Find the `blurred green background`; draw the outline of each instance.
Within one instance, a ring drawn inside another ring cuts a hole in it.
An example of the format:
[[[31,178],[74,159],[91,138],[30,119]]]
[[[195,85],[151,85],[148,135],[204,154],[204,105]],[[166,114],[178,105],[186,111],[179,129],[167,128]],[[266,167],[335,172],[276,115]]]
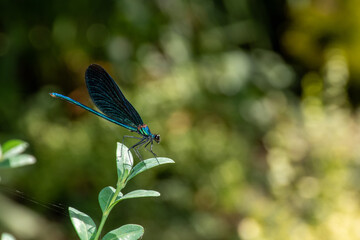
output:
[[[100,1],[21,0],[17,1],[0,1],[0,142],[15,138],[30,142],[30,152],[38,159],[35,165],[0,172],[1,183],[15,191],[1,191],[0,205],[15,204],[11,216],[0,212],[0,232],[10,232],[20,239],[77,239],[67,216],[39,204],[61,204],[74,207],[88,214],[99,223],[101,211],[97,201],[97,194],[104,187],[116,182],[115,158],[116,142],[129,132],[70,104],[50,97],[48,92],[59,92],[92,107],[84,81],[84,73],[89,63],[101,64],[113,77],[154,133],[161,133],[162,142],[153,149],[158,155],[173,158],[177,163],[145,172],[128,185],[124,192],[139,188],[158,190],[162,197],[125,201],[114,209],[105,227],[105,232],[127,223],[136,223],[145,227],[144,239],[175,240],[181,239],[302,240],[335,239],[347,240],[360,239],[360,149],[360,111],[360,3],[356,0],[166,0],[146,1],[136,0]],[[16,197],[15,190],[19,190],[39,203]],[[150,153],[142,151],[143,157],[151,157]],[[25,222],[25,212],[31,217]]]

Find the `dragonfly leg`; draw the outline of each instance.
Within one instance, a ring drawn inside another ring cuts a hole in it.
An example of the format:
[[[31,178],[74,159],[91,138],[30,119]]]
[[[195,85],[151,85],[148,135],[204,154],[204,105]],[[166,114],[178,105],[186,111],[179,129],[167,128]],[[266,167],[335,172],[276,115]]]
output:
[[[159,165],[160,163],[157,158],[157,155],[153,152],[152,147],[153,149],[153,142],[151,139],[145,146],[144,148],[153,154],[156,159]],[[146,147],[150,144],[150,149]]]
[[[125,145],[125,139],[128,138],[139,139],[143,140],[143,139],[142,137],[138,137],[129,135],[124,135],[122,140],[122,144]],[[139,157],[140,160],[142,158],[138,156],[140,155],[140,154],[134,150],[135,154]],[[136,143],[133,147],[129,148],[128,152],[130,152],[130,150],[136,145]]]
[[[126,138],[141,139],[142,141],[143,137],[139,137],[128,135],[124,135],[123,138],[122,142],[125,146],[125,140]]]
[[[152,144],[152,141],[150,141],[143,147],[147,150],[150,151],[147,147],[151,142]]]
[[[153,143],[153,141],[152,140],[150,141],[146,144],[144,148],[150,152],[156,157],[158,156],[152,151]],[[151,144],[150,147],[150,149],[146,147],[150,144]]]
[[[137,149],[138,148],[135,148],[133,149],[135,153],[141,162],[142,160],[143,162],[141,155]],[[130,150],[129,149],[129,151],[130,151]]]
[[[137,143],[131,147],[129,148],[129,152],[132,148],[133,149],[135,153],[142,162],[142,160],[141,156],[138,150],[138,148],[142,146],[142,145],[146,143],[147,139],[145,136],[144,138],[140,138],[142,139]]]
[[[140,144],[134,148],[135,153],[136,152],[141,156],[139,152],[139,148],[144,144],[146,143],[144,142]],[[143,161],[142,158],[138,158],[142,161]]]

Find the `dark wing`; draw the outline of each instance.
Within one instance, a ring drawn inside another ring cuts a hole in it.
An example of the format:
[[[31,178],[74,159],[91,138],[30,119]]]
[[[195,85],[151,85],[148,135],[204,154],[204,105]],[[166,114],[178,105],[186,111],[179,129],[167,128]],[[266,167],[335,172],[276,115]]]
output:
[[[133,127],[137,128],[139,125],[143,125],[143,122],[140,116],[135,109],[125,97],[117,85],[108,73],[100,66],[95,64],[91,64],[86,71],[85,75],[86,83],[88,90],[90,96],[95,105],[107,116],[123,124]]]
[[[137,131],[137,127],[132,127],[119,122],[99,112],[84,105],[79,102],[72,99],[68,97],[58,93],[50,93],[50,96],[61,99],[78,106],[94,114],[111,122],[126,128],[132,131]]]

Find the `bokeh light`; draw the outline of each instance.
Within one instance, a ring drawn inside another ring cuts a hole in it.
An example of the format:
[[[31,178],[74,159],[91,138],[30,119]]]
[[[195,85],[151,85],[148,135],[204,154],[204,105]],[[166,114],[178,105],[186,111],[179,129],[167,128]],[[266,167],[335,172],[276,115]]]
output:
[[[108,220],[105,230],[110,230],[128,223],[137,223],[145,227],[144,239],[183,239],[300,240],[335,239],[347,240],[360,239],[359,175],[360,153],[358,146],[360,141],[360,86],[360,6],[357,0],[319,0],[257,1],[245,0],[207,1],[162,0],[152,1],[129,0],[112,2],[70,2],[41,0],[36,4],[27,1],[22,4],[6,1],[0,2],[0,144],[10,139],[22,139],[30,143],[30,153],[36,157],[38,163],[23,168],[0,171],[0,232],[10,232],[18,239],[75,239],[76,235],[67,216],[55,211],[52,204],[61,203],[65,212],[69,205],[89,214],[95,221],[101,218],[96,195],[104,187],[116,181],[115,160],[116,142],[129,132],[70,104],[51,98],[48,92],[59,92],[92,107],[83,78],[88,64],[95,63],[102,65],[116,81],[153,133],[160,133],[162,142],[153,146],[158,155],[174,159],[176,164],[149,171],[128,186],[125,192],[138,188],[158,190],[161,198],[129,201],[118,205]],[[1,186],[8,187],[14,191],[1,191]],[[150,152],[142,151],[142,156],[151,157]],[[19,229],[17,224],[21,219],[23,228]]]

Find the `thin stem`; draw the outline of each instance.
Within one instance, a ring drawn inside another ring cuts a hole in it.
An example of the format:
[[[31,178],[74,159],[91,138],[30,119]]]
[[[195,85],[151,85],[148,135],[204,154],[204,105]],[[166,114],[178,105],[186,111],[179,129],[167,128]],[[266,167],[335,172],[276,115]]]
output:
[[[105,213],[105,211],[102,216],[102,218],[98,229],[95,237],[94,240],[98,240],[101,233],[103,227],[105,223],[108,216],[108,212],[106,215]]]
[[[100,224],[98,229],[97,230],[94,240],[98,240],[100,236],[101,232],[108,217],[112,209],[115,205],[116,204],[114,204],[120,192],[125,186],[126,185],[122,182],[118,182],[116,191],[115,192],[108,206],[108,208],[104,210]]]

